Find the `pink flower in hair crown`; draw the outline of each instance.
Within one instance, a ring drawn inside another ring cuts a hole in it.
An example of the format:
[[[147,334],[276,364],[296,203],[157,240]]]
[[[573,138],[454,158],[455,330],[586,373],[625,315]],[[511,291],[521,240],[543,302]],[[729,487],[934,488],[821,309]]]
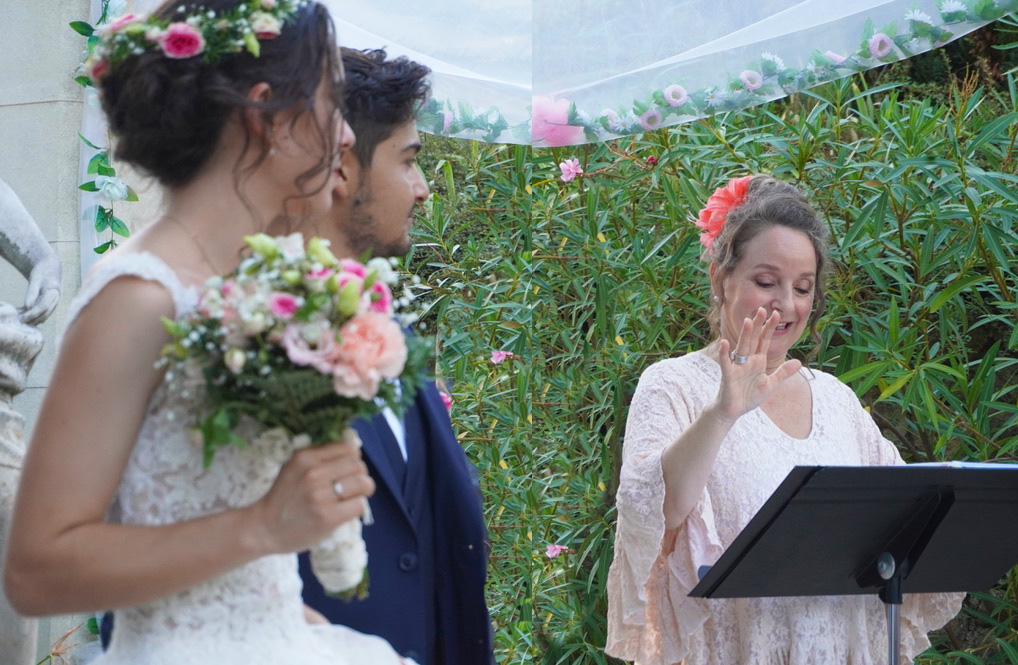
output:
[[[175,59],[189,58],[202,53],[205,48],[205,41],[200,31],[185,22],[177,22],[169,25],[160,37],[161,47],[167,57]]]
[[[699,213],[699,218],[695,225],[704,231],[700,236],[700,242],[708,250],[712,249],[714,240],[722,231],[728,211],[744,202],[752,175],[730,179],[726,186],[717,189],[709,198],[706,205]]]

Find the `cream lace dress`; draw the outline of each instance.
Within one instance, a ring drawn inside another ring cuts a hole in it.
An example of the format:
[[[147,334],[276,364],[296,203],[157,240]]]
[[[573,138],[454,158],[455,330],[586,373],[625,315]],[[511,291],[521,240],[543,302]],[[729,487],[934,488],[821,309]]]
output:
[[[720,366],[702,351],[656,363],[642,374],[630,407],[625,436],[620,484],[617,496],[618,520],[614,558],[608,578],[608,654],[646,665],[871,665],[887,662],[886,620],[882,602],[874,596],[762,598],[756,599],[696,599],[686,596],[697,582],[698,567],[713,564],[795,465],[890,465],[903,463],[893,444],[885,439],[851,390],[828,373],[804,370],[812,391],[812,431],[806,439],[793,439],[777,427],[760,408],[741,416],[722,443],[712,473],[698,503],[680,527],[666,532],[663,514],[664,487],[660,453],[716,398],[721,380]],[[959,611],[963,594],[906,595],[902,613],[902,663],[908,663],[929,644],[926,633],[943,625]]]
[[[310,626],[305,622],[296,554],[265,556],[185,591],[139,606],[116,611],[112,643],[108,652],[94,661],[93,665],[392,665],[404,663],[384,640],[340,626]],[[153,394],[136,443],[128,461],[110,512],[123,524],[162,525],[191,519],[254,503],[267,492],[291,450],[267,438],[243,450],[232,447],[220,450],[209,469],[203,469],[200,448],[187,430],[200,404],[187,379],[161,384]],[[173,271],[162,261],[149,253],[112,255],[96,266],[72,305],[70,321],[112,280],[124,274],[158,282],[172,294],[179,315],[196,306],[197,291],[183,286]],[[191,380],[194,389],[200,387],[200,380]]]

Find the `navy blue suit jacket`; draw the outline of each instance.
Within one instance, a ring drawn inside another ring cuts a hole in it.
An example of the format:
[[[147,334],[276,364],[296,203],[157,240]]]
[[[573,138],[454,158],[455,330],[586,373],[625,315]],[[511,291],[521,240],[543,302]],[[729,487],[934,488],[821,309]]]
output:
[[[305,602],[332,621],[387,639],[397,651],[425,665],[487,665],[493,662],[492,630],[484,595],[489,547],[475,471],[455,438],[445,405],[433,383],[429,382],[417,393],[416,404],[424,434],[422,442],[408,429],[407,489],[423,485],[423,495],[430,505],[430,524],[422,528],[419,511],[408,510],[403,491],[372,424],[363,420],[353,423],[363,442],[363,457],[378,488],[369,501],[375,522],[362,530],[368,550],[369,596],[365,600],[347,602],[327,596],[311,571],[306,553],[300,556]]]

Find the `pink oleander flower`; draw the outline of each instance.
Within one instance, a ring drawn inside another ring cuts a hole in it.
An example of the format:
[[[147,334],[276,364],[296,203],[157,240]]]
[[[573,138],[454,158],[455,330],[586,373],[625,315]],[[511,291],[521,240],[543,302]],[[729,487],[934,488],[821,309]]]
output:
[[[753,70],[745,70],[740,74],[739,78],[747,90],[752,91],[759,89],[763,85],[763,80],[761,74]]]
[[[494,350],[491,354],[491,362],[494,364],[500,364],[507,360],[519,358],[515,353],[502,350]]]
[[[700,242],[708,250],[712,249],[714,240],[722,231],[728,211],[742,203],[746,197],[752,176],[733,178],[723,187],[718,188],[709,198],[706,205],[699,213],[699,220],[694,224],[705,232],[700,235]]]
[[[453,119],[454,118],[453,113],[447,110],[443,110],[442,113],[443,120],[442,131],[443,134],[447,133],[450,131]]]
[[[548,558],[555,558],[559,556],[564,553],[572,552],[573,550],[567,546],[556,544],[549,544],[546,549],[546,553],[545,553]]]
[[[383,314],[392,314],[393,297],[390,289],[387,284],[379,280],[372,285],[367,294],[370,300],[369,310]]]
[[[281,292],[275,292],[270,295],[268,299],[269,310],[274,315],[285,320],[291,319],[301,305],[300,299],[292,294]]]
[[[662,121],[662,117],[660,112],[655,109],[649,109],[640,116],[639,120],[641,127],[645,130],[654,130],[660,128]]]
[[[571,158],[560,163],[559,166],[561,173],[561,180],[564,182],[570,182],[578,176],[583,174],[583,170],[577,158]]]
[[[656,156],[652,155],[648,157],[647,157],[645,161],[648,165],[653,166],[657,165],[658,163],[658,159]]]
[[[203,36],[195,27],[183,22],[177,22],[169,25],[160,37],[160,44],[165,55],[170,58],[177,59],[189,58],[200,54],[204,51],[205,43]]]
[[[402,370],[407,358],[407,350],[402,331],[396,321],[383,313],[367,312],[351,319],[341,328],[339,345],[334,355],[333,383],[337,394],[346,397],[354,397],[364,400],[371,400],[376,396],[380,380],[397,378]]]
[[[841,65],[846,59],[846,57],[832,51],[828,50],[824,54],[827,58],[831,60],[835,65]]]
[[[885,33],[877,33],[869,40],[869,51],[874,58],[883,58],[889,54],[892,48],[893,44],[892,40]]]
[[[686,90],[681,86],[676,84],[669,86],[662,91],[665,99],[668,104],[673,107],[683,106],[688,100],[688,95]]]
[[[255,12],[250,19],[250,25],[251,29],[259,39],[271,39],[281,34],[282,26],[279,20],[274,16],[265,12]]]
[[[581,143],[584,137],[583,127],[571,125],[567,122],[571,103],[566,99],[553,99],[546,97],[532,97],[532,141],[535,146],[544,147],[564,146]]]
[[[107,36],[115,34],[119,32],[131,24],[144,22],[146,17],[132,13],[128,13],[117,18],[99,29],[103,36]]]
[[[444,405],[449,413],[451,413],[452,407],[452,399],[450,395],[444,391],[440,389],[439,395]]]
[[[306,366],[311,366],[323,374],[332,374],[335,367],[335,358],[338,348],[332,332],[328,325],[324,323],[316,323],[302,324],[292,323],[287,325],[282,334],[281,345],[286,351],[288,358],[297,365]]]

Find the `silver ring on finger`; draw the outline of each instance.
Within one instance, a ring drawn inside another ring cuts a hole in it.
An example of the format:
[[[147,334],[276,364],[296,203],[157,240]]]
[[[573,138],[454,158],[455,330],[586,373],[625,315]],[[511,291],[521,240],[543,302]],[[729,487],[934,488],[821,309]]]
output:
[[[338,499],[342,500],[344,497],[344,488],[342,483],[338,480],[333,483],[333,489]]]
[[[749,356],[737,354],[735,350],[732,350],[729,355],[731,361],[735,364],[744,364],[748,362]]]

